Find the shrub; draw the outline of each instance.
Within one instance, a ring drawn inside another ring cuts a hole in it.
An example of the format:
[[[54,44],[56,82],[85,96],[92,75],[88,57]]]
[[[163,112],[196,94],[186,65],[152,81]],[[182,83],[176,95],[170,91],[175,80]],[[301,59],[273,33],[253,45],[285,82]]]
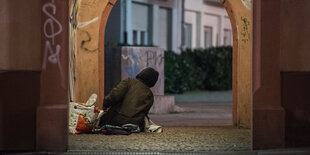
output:
[[[174,53],[171,51],[165,51],[165,93],[183,93],[184,91],[195,90],[226,90],[231,89],[232,85],[232,47],[228,46],[224,46],[222,47],[214,47],[206,49],[198,49],[192,50],[188,49],[183,51],[179,54]]]
[[[185,80],[181,78],[183,75],[183,70],[181,66],[181,57],[177,54],[171,51],[167,51],[166,53],[165,51],[165,57],[164,62],[165,60],[165,66],[164,70],[165,74],[165,92],[168,93],[181,93],[185,91],[187,89],[184,87],[186,82]],[[184,83],[182,85],[178,84],[180,83]]]

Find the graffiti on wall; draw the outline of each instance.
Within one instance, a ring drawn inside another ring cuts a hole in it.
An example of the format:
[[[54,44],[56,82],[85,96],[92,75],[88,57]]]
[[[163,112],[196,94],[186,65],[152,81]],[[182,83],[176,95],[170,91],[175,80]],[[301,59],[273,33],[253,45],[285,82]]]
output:
[[[241,34],[241,41],[245,43],[248,43],[246,42],[250,41],[251,37],[251,33],[249,29],[250,23],[250,21],[245,17],[241,16],[242,25]]]
[[[158,78],[158,80],[156,84],[152,89],[153,93],[157,95],[164,95],[164,52],[160,51],[156,51],[148,50],[147,52],[146,50],[147,60],[147,67],[151,67],[158,71],[160,74]]]
[[[122,56],[121,54],[122,60],[122,79],[125,79],[129,77],[134,79],[136,75],[142,70],[147,67],[151,67],[158,71],[159,75],[158,80],[156,84],[152,89],[154,95],[164,95],[164,51],[157,48],[147,48],[127,47],[122,52]]]
[[[136,53],[122,54],[122,59],[127,62],[125,66],[123,66],[126,73],[128,77],[134,78],[143,68],[150,67],[157,69],[161,68],[164,62],[164,57],[163,53],[155,51],[148,50],[142,53]],[[140,62],[143,61],[145,62]]]
[[[73,0],[72,5],[70,18],[71,30],[71,38],[74,38],[76,35],[77,29],[81,31],[78,31],[81,37],[80,46],[81,49],[88,52],[94,52],[98,50],[98,46],[97,48],[88,47],[90,46],[88,45],[92,43],[92,37],[88,30],[83,30],[83,28],[84,28],[93,23],[94,23],[99,20],[99,17],[95,17],[88,21],[82,22],[78,21],[78,14],[81,3],[81,0]],[[73,45],[71,51],[74,53],[73,51],[75,50]],[[71,43],[73,44],[75,43]]]
[[[164,56],[163,53],[158,52],[154,51],[156,52],[148,50],[147,52],[146,50],[147,60],[147,66],[149,67],[158,68],[156,67],[161,66],[164,60]]]
[[[92,43],[92,37],[88,30],[83,30],[81,29],[87,26],[92,23],[96,22],[99,18],[97,17],[95,18],[94,18],[88,21],[84,22],[78,22],[77,24],[77,28],[80,29],[80,33],[82,40],[81,38],[80,47],[85,51],[90,52],[94,52],[98,50],[98,46],[97,48],[88,47],[90,46],[88,45]]]
[[[88,31],[82,30],[80,32],[82,38],[83,38],[81,42],[80,46],[84,51],[93,52],[97,51],[98,49],[99,48],[92,49],[89,47],[86,46],[92,41],[92,40],[91,36]]]
[[[124,70],[126,74],[126,76],[131,78],[135,78],[136,75],[142,70],[139,68],[143,66],[139,66],[139,62],[137,54],[133,53],[131,54],[126,55],[122,54],[122,58],[123,60],[128,62],[127,64],[129,65],[124,66]]]
[[[60,45],[55,43],[55,38],[62,33],[62,26],[60,22],[55,17],[55,13],[56,15],[57,8],[55,4],[55,0],[51,0],[51,1],[46,3],[42,6],[42,10],[43,12],[47,17],[44,22],[43,29],[44,35],[46,39],[45,41],[44,50],[44,54],[42,66],[42,69],[45,70],[46,68],[47,63],[52,63],[50,64],[58,65],[59,72],[62,79],[64,78],[64,73],[62,69],[61,64],[59,57],[61,51],[61,47]]]

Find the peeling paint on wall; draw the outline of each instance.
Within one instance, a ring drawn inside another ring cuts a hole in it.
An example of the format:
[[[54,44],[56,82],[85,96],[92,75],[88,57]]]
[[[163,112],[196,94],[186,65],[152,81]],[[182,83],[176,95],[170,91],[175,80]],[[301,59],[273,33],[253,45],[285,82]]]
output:
[[[81,102],[85,102],[93,92],[94,93],[98,94],[99,98],[103,99],[103,94],[99,89],[103,84],[100,85],[100,77],[103,81],[102,68],[104,64],[99,62],[99,57],[102,57],[103,51],[99,53],[99,41],[102,34],[100,24],[107,19],[108,16],[102,16],[103,12],[107,9],[107,5],[110,5],[108,9],[111,9],[111,5],[109,0],[70,0],[70,93],[71,101]],[[95,103],[99,106],[99,101]],[[108,13],[111,10],[107,10]]]
[[[76,37],[77,20],[77,16],[81,0],[70,0],[70,17],[69,36],[69,85],[70,97],[70,101],[73,101],[74,99],[74,94],[75,76],[75,55],[76,49],[75,45]]]
[[[100,18],[96,17],[91,20],[86,22],[78,22],[77,26],[78,28],[82,28],[98,20]]]
[[[252,0],[241,0],[243,4],[247,9],[251,10],[252,4]]]

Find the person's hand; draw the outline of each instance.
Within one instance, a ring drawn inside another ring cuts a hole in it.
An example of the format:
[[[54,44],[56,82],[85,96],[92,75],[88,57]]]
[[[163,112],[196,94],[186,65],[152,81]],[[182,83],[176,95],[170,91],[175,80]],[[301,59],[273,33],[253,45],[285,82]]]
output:
[[[103,107],[103,111],[105,112],[109,111],[110,108]]]

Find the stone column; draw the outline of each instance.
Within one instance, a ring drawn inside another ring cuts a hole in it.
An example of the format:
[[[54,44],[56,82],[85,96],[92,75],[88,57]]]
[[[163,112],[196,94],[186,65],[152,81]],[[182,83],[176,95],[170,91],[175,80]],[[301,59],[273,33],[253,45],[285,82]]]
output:
[[[68,144],[68,105],[69,101],[68,90],[68,46],[69,36],[68,32],[69,18],[69,9],[68,0],[42,0],[42,29],[41,27],[42,35],[41,41],[42,59],[41,86],[40,97],[40,104],[37,109],[36,143],[36,149],[39,151],[66,151]]]
[[[310,1],[306,0],[300,0],[296,1],[292,0],[281,0],[281,47],[280,53],[281,59],[280,61],[281,65],[281,99],[282,105],[285,111],[285,147],[310,147],[310,133],[309,135],[310,127],[310,97],[309,93],[310,83],[310,54],[309,50],[310,46],[310,26],[309,13]]]
[[[254,21],[253,34],[254,38],[253,45],[254,43],[253,52],[253,105],[252,140],[253,149],[258,149],[279,148],[284,146],[284,130],[285,118],[284,111],[281,105],[280,70],[280,0],[254,0],[253,17]]]
[[[154,4],[153,6],[152,4],[150,11],[151,9],[151,23],[149,24],[151,29],[152,34],[148,35],[151,36],[150,40],[152,45],[157,46],[159,45],[159,35],[158,30],[159,32],[158,28],[160,27],[154,25],[157,23],[159,23],[159,6]]]
[[[41,60],[40,41],[41,43],[41,0],[35,0],[27,1],[19,0],[0,0],[0,7],[1,12],[0,17],[0,97],[0,152],[4,150],[16,151],[20,150],[29,151],[34,151],[36,143],[36,108],[39,104],[40,100],[40,82]]]
[[[101,106],[104,92],[104,37],[106,25],[107,20],[111,10],[117,0],[84,0],[82,1],[76,1],[76,12],[74,16],[74,20],[71,20],[72,33],[74,37],[69,39],[74,40],[72,45],[74,50],[70,52],[73,52],[75,58],[73,63],[74,65],[74,102],[86,102],[91,94],[95,93],[99,96],[96,102],[96,106]]]
[[[131,21],[133,20],[131,20],[132,16],[132,9],[131,11],[132,5],[132,0],[126,0],[124,4],[125,5],[124,9],[125,7],[125,31],[127,34],[127,43],[129,44],[133,44],[133,40],[132,25]]]
[[[251,0],[221,0],[227,12],[230,19],[232,25],[233,35],[233,83],[233,122],[234,126],[249,128],[251,128],[252,104],[251,105],[252,99],[252,43],[252,19]]]

